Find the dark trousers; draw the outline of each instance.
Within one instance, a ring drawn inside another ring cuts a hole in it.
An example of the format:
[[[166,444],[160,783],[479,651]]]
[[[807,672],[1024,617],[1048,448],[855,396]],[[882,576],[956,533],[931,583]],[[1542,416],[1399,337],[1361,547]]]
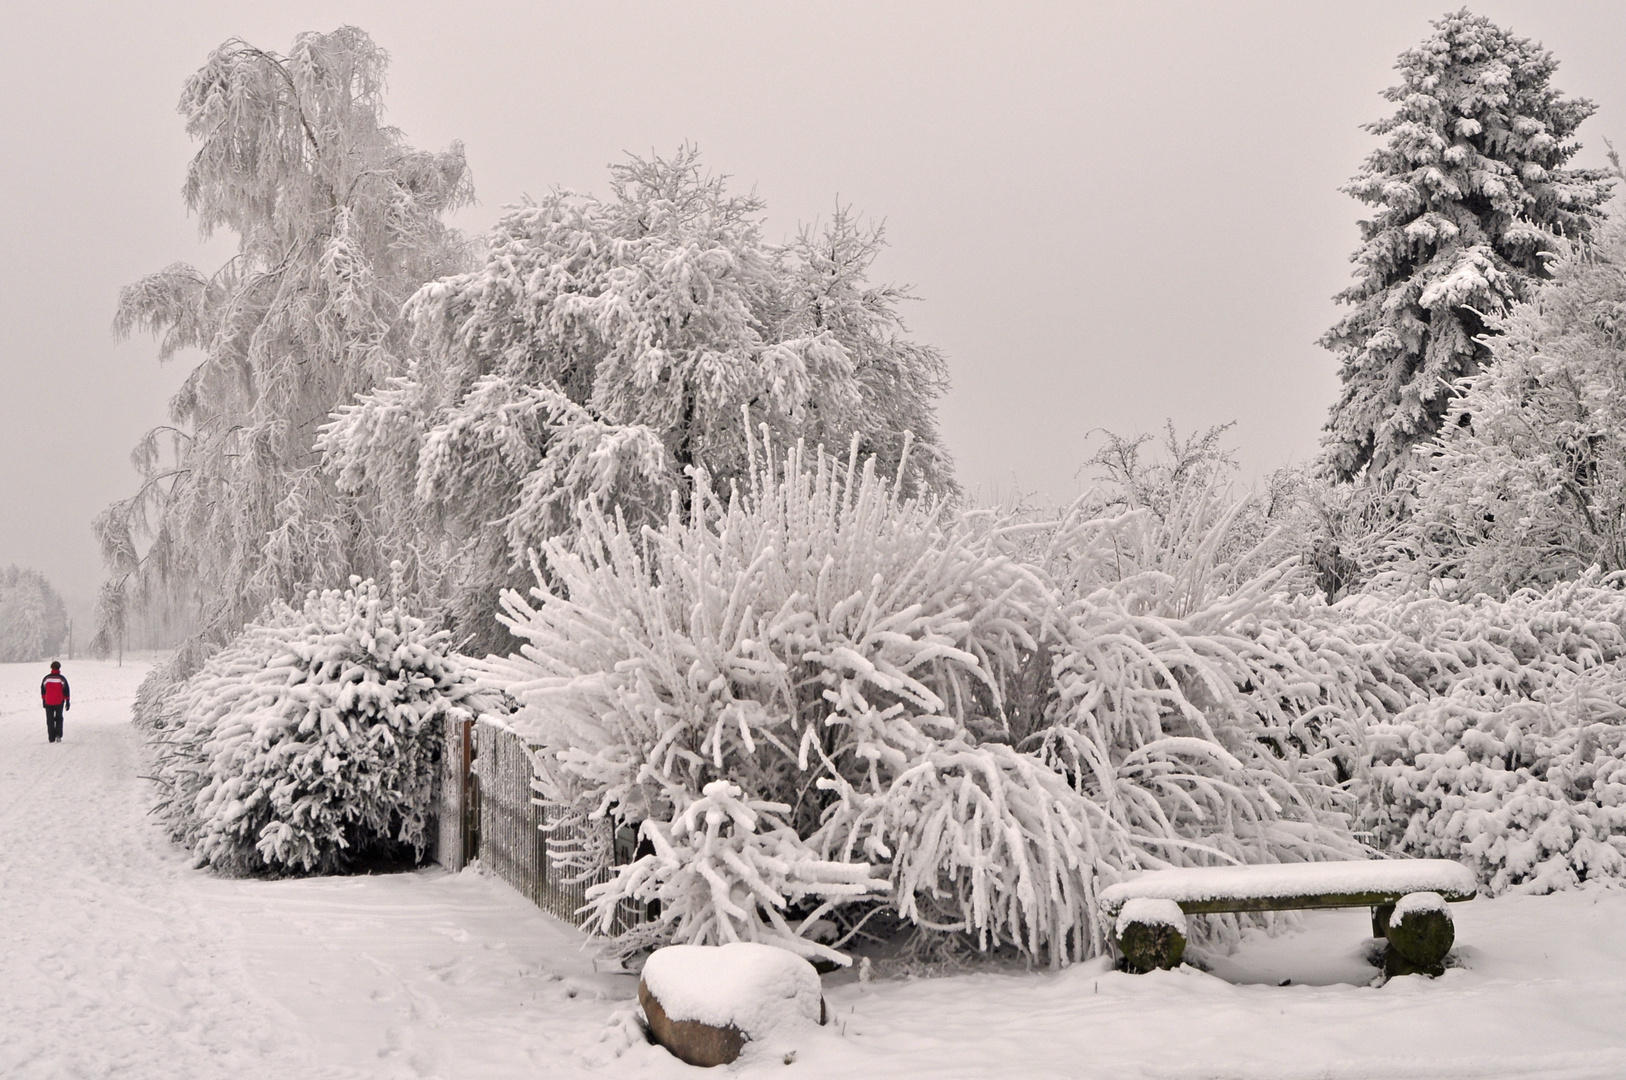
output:
[[[61,741],[63,734],[63,725],[64,711],[62,705],[45,705],[45,709],[48,738],[49,742]]]

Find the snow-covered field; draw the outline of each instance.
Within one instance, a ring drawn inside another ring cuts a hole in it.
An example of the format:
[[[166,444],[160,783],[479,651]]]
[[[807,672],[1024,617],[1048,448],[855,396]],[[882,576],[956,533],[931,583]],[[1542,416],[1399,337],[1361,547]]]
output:
[[[63,744],[47,744],[36,691],[43,665],[0,665],[0,1078],[27,1080],[64,1077],[351,1078],[664,1077],[700,1074],[630,1035],[635,979],[596,968],[579,935],[538,911],[501,883],[471,872],[269,882],[224,880],[193,870],[146,814],[148,793],[127,709],[146,664],[68,663],[75,694]],[[1420,1077],[1626,1077],[1626,889],[1594,889],[1546,897],[1511,897],[1456,906],[1459,965],[1435,982],[1411,976],[1374,988],[1362,952],[1369,930],[1364,910],[1307,916],[1298,932],[1250,936],[1235,955],[1213,959],[1213,975],[1191,970],[1130,977],[1091,963],[1056,974],[991,973],[858,984],[849,973],[825,979],[834,1024],[752,1052],[725,1073],[795,1077]]]

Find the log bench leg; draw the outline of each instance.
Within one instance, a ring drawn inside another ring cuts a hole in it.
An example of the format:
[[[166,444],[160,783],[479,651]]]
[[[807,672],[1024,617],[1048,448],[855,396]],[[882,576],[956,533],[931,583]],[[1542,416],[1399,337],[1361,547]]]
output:
[[[1186,918],[1179,906],[1172,901],[1143,898],[1129,901],[1114,920],[1114,936],[1128,971],[1139,974],[1159,969],[1171,969],[1180,963],[1186,944]]]
[[[1372,937],[1377,938],[1387,938],[1389,921],[1393,914],[1395,907],[1393,903],[1375,905],[1371,910],[1372,922]]]
[[[1118,944],[1129,972],[1141,974],[1160,969],[1172,969],[1180,963],[1186,944],[1185,937],[1174,926],[1131,922],[1125,926],[1118,938]]]
[[[1401,902],[1399,918],[1395,917],[1392,906],[1387,917],[1386,937],[1388,941],[1384,966],[1387,975],[1422,974],[1439,977],[1444,971],[1443,962],[1454,942],[1454,922],[1442,899],[1435,894],[1416,894],[1428,899],[1422,904],[1409,903],[1411,896]]]

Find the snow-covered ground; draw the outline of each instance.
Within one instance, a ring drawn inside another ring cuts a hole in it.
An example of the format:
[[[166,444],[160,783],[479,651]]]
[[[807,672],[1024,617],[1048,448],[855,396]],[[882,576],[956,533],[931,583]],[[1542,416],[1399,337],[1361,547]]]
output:
[[[631,1036],[634,978],[597,970],[580,937],[493,880],[472,872],[270,882],[224,880],[193,870],[146,814],[148,792],[127,710],[146,664],[67,663],[75,694],[62,744],[47,744],[36,691],[43,665],[0,665],[0,1075],[10,1080],[70,1078],[343,1078],[672,1077],[701,1074]],[[1250,936],[1235,955],[1214,959],[1212,975],[1190,970],[1130,977],[1091,963],[1057,974],[990,973],[858,984],[849,973],[825,979],[833,1024],[754,1051],[722,1073],[792,1077],[1030,1077],[1425,1078],[1626,1076],[1626,889],[1598,889],[1546,897],[1514,897],[1456,905],[1459,965],[1437,981],[1410,976],[1375,988],[1362,952],[1370,923],[1364,910],[1310,915],[1296,933]]]

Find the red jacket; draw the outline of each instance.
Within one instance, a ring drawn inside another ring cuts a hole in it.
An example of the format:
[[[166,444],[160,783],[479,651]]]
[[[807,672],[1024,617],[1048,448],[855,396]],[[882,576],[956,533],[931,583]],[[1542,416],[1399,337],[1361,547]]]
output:
[[[41,687],[41,696],[43,704],[47,706],[59,706],[68,703],[70,699],[70,690],[68,680],[58,672],[53,671],[42,680]]]

